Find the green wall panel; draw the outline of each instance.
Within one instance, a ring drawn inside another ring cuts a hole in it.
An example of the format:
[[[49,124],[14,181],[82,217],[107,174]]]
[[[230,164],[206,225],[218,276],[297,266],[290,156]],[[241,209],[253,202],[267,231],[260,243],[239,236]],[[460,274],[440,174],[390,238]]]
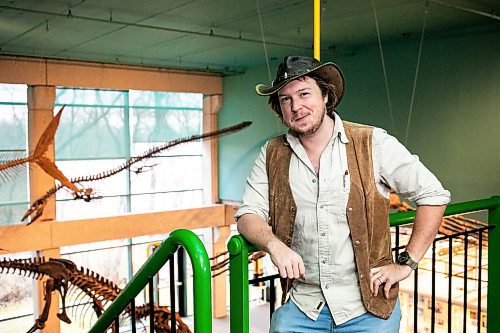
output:
[[[424,162],[438,177],[446,188],[452,192],[452,201],[457,202],[487,197],[500,193],[500,179],[498,170],[500,166],[500,90],[500,28],[482,32],[467,31],[457,36],[430,34],[424,40],[409,130],[405,145]],[[369,124],[383,128],[404,143],[419,49],[419,36],[411,36],[405,39],[383,44],[394,122],[393,127],[390,115],[379,49],[376,43],[359,47],[353,55],[340,55],[332,59],[342,68],[347,80],[346,94],[338,110],[343,119]],[[219,117],[219,126],[223,127],[242,120],[253,120],[253,125],[243,132],[223,138],[220,143],[219,165],[220,199],[240,200],[245,182],[261,144],[268,138],[283,131],[283,127],[267,107],[267,99],[256,95],[254,88],[255,84],[268,81],[267,66],[263,64],[258,67],[252,68],[242,75],[223,78],[224,102]],[[271,62],[273,74],[279,60]]]

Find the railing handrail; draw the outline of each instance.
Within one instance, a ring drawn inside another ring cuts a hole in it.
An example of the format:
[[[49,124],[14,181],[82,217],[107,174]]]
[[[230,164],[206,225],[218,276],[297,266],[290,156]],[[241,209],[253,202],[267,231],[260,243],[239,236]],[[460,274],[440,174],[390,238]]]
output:
[[[476,200],[453,204],[448,205],[444,213],[444,216],[456,215],[465,213],[469,213],[478,211],[494,209],[500,207],[500,196],[493,196],[489,198]],[[391,227],[396,226],[412,223],[415,217],[416,211],[409,211],[405,212],[399,212],[393,213],[389,215],[389,219]]]
[[[148,283],[150,278],[157,274],[167,261],[170,255],[176,252],[179,246],[184,247],[189,255],[192,263],[193,269],[194,309],[195,314],[194,319],[194,330],[198,333],[212,333],[211,288],[210,263],[205,247],[202,242],[192,231],[184,229],[179,229],[172,232],[161,244],[135,275],[89,331],[89,333],[101,333],[106,331],[116,317],[122,313],[131,301],[145,288]]]
[[[500,196],[493,196],[490,198],[470,201],[448,205],[443,216],[447,216],[473,212],[477,211],[493,209],[500,207]],[[238,255],[242,250],[241,246],[245,246],[247,253],[250,253],[258,251],[257,247],[249,242],[241,235],[233,235],[228,243],[228,252],[233,255]],[[405,212],[397,212],[389,214],[389,219],[391,227],[412,223],[416,215],[416,211],[409,211]]]
[[[249,333],[249,329],[248,270],[248,254],[257,251],[257,247],[249,242],[242,235],[236,235],[231,237],[227,246],[230,256],[229,270],[230,274],[230,322],[231,332]],[[489,211],[488,223],[492,226],[494,219],[496,224],[500,222],[500,196],[492,196],[492,197],[484,199],[470,201],[448,205],[443,216],[448,216],[485,210]],[[410,211],[406,212],[398,212],[390,214],[389,219],[391,227],[412,223],[415,217],[416,211]],[[488,299],[488,314],[493,314],[495,310],[500,310],[500,301],[491,296],[500,288],[500,282],[492,284],[492,279],[489,278]],[[500,321],[492,318],[493,316],[488,315],[488,328],[496,328],[500,326]],[[488,251],[495,253],[497,245],[488,246]],[[489,277],[493,275],[492,265],[489,265]],[[498,237],[490,237],[491,242]],[[498,274],[495,279],[499,279]],[[499,234],[500,230],[495,232]]]

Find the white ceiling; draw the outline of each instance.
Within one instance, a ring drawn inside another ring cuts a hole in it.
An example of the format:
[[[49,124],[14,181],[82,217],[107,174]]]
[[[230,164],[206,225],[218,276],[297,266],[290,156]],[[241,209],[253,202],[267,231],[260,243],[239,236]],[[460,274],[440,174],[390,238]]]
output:
[[[134,0],[0,0],[0,55],[16,55],[161,67],[203,70],[229,74],[242,72],[250,66],[266,63],[266,52],[268,59],[278,59],[288,54],[313,54],[313,0]],[[467,29],[500,30],[500,22],[496,14],[500,8],[500,0],[322,0],[321,5],[321,58],[334,59],[336,54],[352,53],[364,45],[377,43],[375,19],[377,15],[382,43],[401,38],[420,38],[423,23],[426,16],[426,36],[437,34],[458,34]]]

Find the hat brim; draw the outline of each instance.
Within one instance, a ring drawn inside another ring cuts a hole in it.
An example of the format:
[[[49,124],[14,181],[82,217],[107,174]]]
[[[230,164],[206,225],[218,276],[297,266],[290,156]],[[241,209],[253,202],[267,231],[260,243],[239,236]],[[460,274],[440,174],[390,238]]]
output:
[[[255,87],[257,94],[263,96],[267,96],[271,95],[275,93],[292,81],[298,78],[309,75],[313,73],[322,79],[324,82],[332,84],[336,87],[337,99],[337,103],[333,106],[335,107],[339,104],[344,94],[345,84],[344,76],[338,66],[332,62],[327,62],[309,71],[299,75],[293,76],[283,81],[276,85],[270,87],[263,84],[259,84]]]

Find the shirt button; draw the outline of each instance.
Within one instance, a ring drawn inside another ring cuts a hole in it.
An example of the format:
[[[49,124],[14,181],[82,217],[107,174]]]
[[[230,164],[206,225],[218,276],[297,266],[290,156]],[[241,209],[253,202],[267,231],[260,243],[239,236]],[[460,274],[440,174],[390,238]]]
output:
[[[329,286],[327,285],[326,284],[325,289],[329,289]]]
[[[323,209],[324,207],[324,205],[320,205],[320,208]]]
[[[350,212],[354,209],[352,207],[348,207],[348,211]]]
[[[323,259],[322,262],[324,265],[326,263],[326,259]]]
[[[327,233],[323,232],[322,231],[321,236],[325,236],[326,234]]]
[[[312,182],[315,183],[316,183],[316,179],[312,179]]]

